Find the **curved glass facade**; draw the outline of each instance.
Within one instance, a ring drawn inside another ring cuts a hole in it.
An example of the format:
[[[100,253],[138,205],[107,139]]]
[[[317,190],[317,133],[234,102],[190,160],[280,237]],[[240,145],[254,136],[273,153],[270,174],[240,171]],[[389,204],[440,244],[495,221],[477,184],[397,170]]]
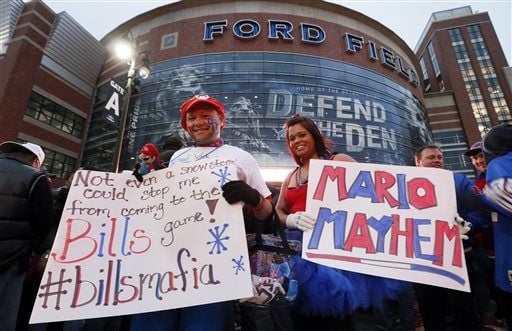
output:
[[[332,150],[349,154],[360,162],[412,165],[414,152],[419,146],[433,142],[423,107],[409,90],[385,76],[353,64],[316,57],[285,53],[257,52],[228,52],[175,59],[152,65],[149,79],[141,81],[137,91],[130,100],[130,111],[123,148],[121,169],[132,169],[140,147],[147,142],[158,142],[161,137],[173,133],[188,138],[180,125],[180,105],[191,96],[197,94],[208,94],[224,102],[226,111],[227,123],[222,135],[226,142],[250,152],[258,161],[261,166],[292,166],[294,161],[288,154],[283,127],[286,119],[298,113],[313,118],[328,141]],[[113,148],[115,144],[117,129],[101,117],[107,97],[106,84],[98,88],[82,163],[107,170],[111,168]]]

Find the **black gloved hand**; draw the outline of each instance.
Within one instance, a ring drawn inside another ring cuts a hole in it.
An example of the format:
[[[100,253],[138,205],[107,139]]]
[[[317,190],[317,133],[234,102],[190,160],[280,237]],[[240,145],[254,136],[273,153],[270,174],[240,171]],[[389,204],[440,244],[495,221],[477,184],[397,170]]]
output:
[[[255,189],[251,187],[243,181],[238,180],[236,181],[231,181],[227,183],[221,187],[223,191],[223,196],[228,203],[232,204],[236,202],[242,201],[247,204],[254,207],[258,205],[261,200],[261,196],[259,192]]]
[[[139,182],[142,182],[143,180],[143,176],[139,173],[140,165],[141,167],[140,163],[136,163],[134,167],[134,172],[133,170],[132,175],[134,175]]]

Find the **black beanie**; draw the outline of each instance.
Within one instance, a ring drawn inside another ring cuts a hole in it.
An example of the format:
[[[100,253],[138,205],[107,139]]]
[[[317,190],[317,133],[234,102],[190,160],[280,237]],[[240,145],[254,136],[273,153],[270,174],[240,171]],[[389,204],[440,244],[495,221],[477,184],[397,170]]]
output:
[[[484,157],[487,164],[488,164],[496,157],[512,152],[512,124],[504,123],[494,127],[484,136],[483,141],[483,145]]]

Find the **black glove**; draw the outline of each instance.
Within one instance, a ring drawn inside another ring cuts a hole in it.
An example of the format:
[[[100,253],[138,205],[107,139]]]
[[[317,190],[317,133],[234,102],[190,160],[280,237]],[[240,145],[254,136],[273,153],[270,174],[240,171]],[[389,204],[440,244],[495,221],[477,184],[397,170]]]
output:
[[[142,182],[143,180],[143,176],[139,173],[140,165],[141,167],[140,163],[136,163],[134,167],[134,172],[133,170],[132,175],[134,175],[139,182]]]
[[[243,181],[238,180],[236,181],[231,181],[227,183],[221,187],[223,191],[223,196],[228,203],[232,204],[236,202],[242,201],[247,204],[254,207],[258,205],[261,200],[261,196],[259,192],[255,189],[251,187]]]

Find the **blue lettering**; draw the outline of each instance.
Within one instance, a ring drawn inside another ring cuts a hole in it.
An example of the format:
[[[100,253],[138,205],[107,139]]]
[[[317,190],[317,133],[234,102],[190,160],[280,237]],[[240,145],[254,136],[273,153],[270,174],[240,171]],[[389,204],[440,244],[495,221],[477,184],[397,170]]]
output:
[[[104,240],[105,236],[105,232],[101,231],[103,232],[100,232],[100,243],[98,251],[98,257],[102,257],[104,256],[103,251]],[[106,223],[104,223],[100,226],[103,227],[107,226],[106,225]]]
[[[378,54],[376,44],[372,41],[368,41],[368,49],[369,59],[373,61],[379,60],[378,59]]]
[[[222,20],[224,21],[205,22],[205,27],[203,41],[208,41],[213,40],[213,35],[218,34],[222,35],[224,31],[227,26],[227,20]]]
[[[257,21],[247,19],[245,20],[241,20],[235,23],[233,27],[233,33],[238,37],[244,39],[248,39],[256,37],[260,32],[260,26]]]
[[[369,171],[361,171],[350,188],[348,194],[348,198],[354,198],[358,196],[361,197],[366,197],[371,198],[372,203],[378,203],[379,200],[376,194],[375,187],[373,182],[372,177]]]
[[[347,212],[345,211],[337,211],[334,213],[332,213],[330,208],[321,207],[318,212],[317,221],[307,248],[312,249],[317,249],[325,223],[330,223],[334,222],[333,232],[334,234],[334,247],[337,249],[344,249],[344,240],[346,224]]]
[[[380,220],[378,220],[374,217],[370,217],[367,221],[368,225],[377,231],[378,234],[376,252],[384,252],[384,247],[385,237],[387,233],[391,227],[392,223],[395,221],[393,217],[387,216],[382,216]],[[399,221],[397,216],[397,222]]]
[[[301,23],[302,39],[303,42],[316,43],[321,43],[325,40],[326,36],[325,31],[319,26],[311,24]]]
[[[421,251],[421,247],[420,243],[421,241],[426,242],[430,242],[430,238],[429,237],[421,236],[419,234],[418,227],[421,225],[425,225],[423,224],[429,225],[431,224],[431,220],[427,219],[413,219],[414,235],[413,234],[414,246],[414,255],[419,258],[426,260],[433,261],[435,262],[438,261],[438,256],[434,255],[427,254],[423,254]]]
[[[381,63],[386,66],[390,68],[395,70],[396,68],[395,62],[394,59],[394,53],[384,47],[382,47],[380,48],[381,54]]]
[[[396,59],[397,71],[404,77],[409,79],[409,74],[408,70],[404,68],[403,60],[401,58],[397,56]]]
[[[122,240],[122,250],[121,248],[122,253],[124,256],[128,256],[131,255],[131,252],[125,252],[126,241],[128,230],[128,223],[130,219],[129,217],[125,217],[125,223]]]
[[[396,179],[397,177],[398,193],[398,199],[400,203],[398,209],[410,209],[410,207],[407,201],[406,184],[406,175],[404,174],[397,174]]]
[[[414,70],[413,70],[411,66],[408,70],[409,70],[409,80],[413,86],[417,87],[418,85],[419,87],[419,80],[418,76]]]
[[[271,39],[278,39],[280,38],[284,40],[293,40],[293,36],[291,34],[293,27],[292,23],[285,21],[276,21],[270,20],[268,21],[269,31],[268,38]]]
[[[351,53],[355,53],[363,48],[364,38],[353,34],[347,33],[345,33],[346,47],[346,51]]]

